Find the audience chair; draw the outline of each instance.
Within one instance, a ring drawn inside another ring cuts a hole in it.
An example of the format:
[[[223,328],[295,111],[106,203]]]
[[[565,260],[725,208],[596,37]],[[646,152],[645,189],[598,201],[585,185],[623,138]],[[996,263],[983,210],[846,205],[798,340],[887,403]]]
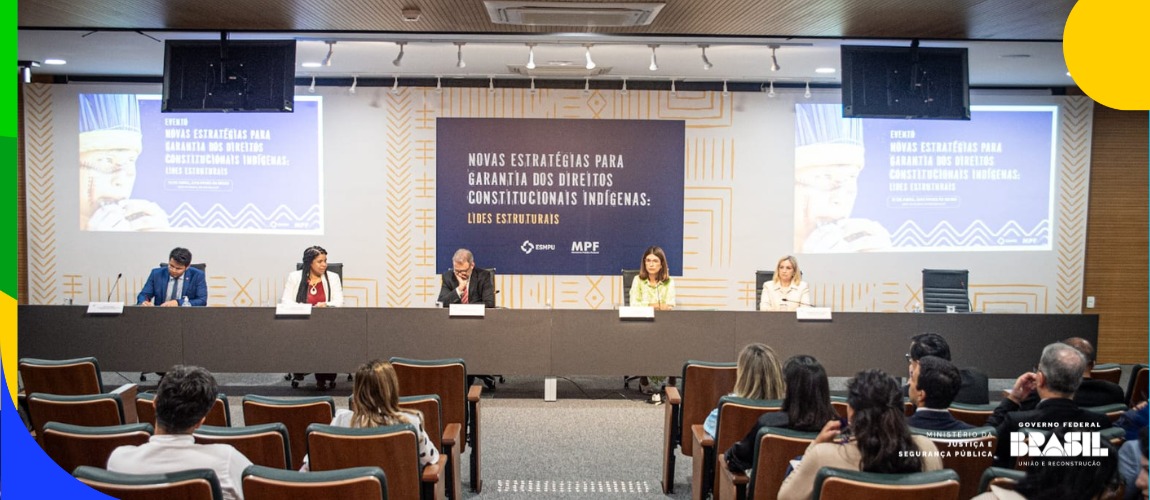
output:
[[[224,393],[219,393],[215,403],[207,415],[204,424],[214,426],[227,427],[231,426],[230,407],[227,397]],[[156,393],[144,392],[137,395],[135,402],[136,411],[139,421],[156,425],[155,412],[155,402]]]
[[[93,427],[102,426],[113,426],[137,423],[133,421],[128,421],[125,414],[125,408],[120,398],[110,394],[72,395],[60,395],[40,393],[32,393],[27,398],[34,431],[38,437],[42,434],[45,423],[56,422]]]
[[[1114,404],[1091,407],[1083,407],[1083,409],[1097,413],[1106,415],[1113,424],[1124,412],[1128,410],[1127,405],[1120,403],[1116,403]]]
[[[462,483],[460,471],[460,452],[459,447],[461,428],[458,424],[451,424],[450,434],[444,430],[441,401],[438,395],[426,395],[406,396],[400,397],[399,405],[402,409],[419,411],[422,415],[423,426],[433,446],[448,458],[445,474],[445,481],[448,497],[454,499],[462,499]]]
[[[1103,380],[1118,384],[1121,378],[1121,364],[1113,363],[1096,364],[1090,372],[1090,378],[1099,380]]]
[[[146,444],[153,433],[153,426],[145,423],[95,427],[83,426],[48,421],[44,426],[40,439],[44,452],[51,458],[65,471],[71,471],[82,465],[102,468],[106,466],[107,460],[113,450],[120,446]]]
[[[954,471],[947,469],[934,471],[900,474],[888,474],[864,472],[824,467],[817,472],[813,491],[812,500],[835,500],[839,499],[862,500],[918,500],[926,498],[933,500],[957,500],[959,496],[959,477]]]
[[[761,302],[764,284],[772,280],[776,271],[770,270],[759,270],[755,272],[755,310],[761,310]]]
[[[409,396],[433,394],[440,396],[443,434],[445,438],[444,447],[449,436],[456,435],[462,436],[450,453],[453,457],[470,449],[469,463],[470,473],[470,491],[478,493],[482,491],[481,464],[481,425],[480,398],[483,387],[478,385],[468,386],[466,365],[462,359],[420,360],[392,357],[390,361],[398,378],[401,396]],[[457,481],[454,470],[456,466],[451,465],[451,484]],[[453,428],[453,424],[460,429],[457,434]]]
[[[912,432],[928,437],[942,454],[943,467],[955,471],[960,479],[960,498],[969,499],[979,494],[978,483],[983,472],[993,464],[993,454],[996,449],[998,439],[995,428],[987,426],[960,431],[964,437],[958,438],[952,437],[957,433],[952,431],[932,431],[912,428]]]
[[[1150,374],[1150,367],[1143,364],[1136,364],[1133,368],[1128,384],[1126,395],[1127,404],[1131,409],[1143,401],[1147,401],[1148,379],[1148,374]]]
[[[438,500],[444,498],[445,486],[442,472],[446,464],[447,456],[441,454],[437,462],[423,467],[421,472],[418,457],[418,437],[416,428],[409,424],[364,428],[349,428],[318,424],[308,426],[307,438],[310,466],[311,471],[326,471],[365,466],[376,466],[383,470],[387,478],[390,498],[408,500]]]
[[[294,398],[275,398],[252,395],[245,395],[242,401],[245,426],[279,422],[287,428],[291,458],[291,469],[298,469],[302,467],[304,455],[306,454],[306,428],[313,423],[329,424],[334,417],[335,405],[333,398],[329,396]]]
[[[969,270],[922,269],[922,294],[924,312],[947,312],[948,306],[953,306],[957,312],[970,312],[971,308],[968,292]]]
[[[1025,472],[1013,469],[994,467],[988,467],[981,476],[978,489],[979,492],[985,492],[990,491],[990,486],[995,486],[1013,491],[1017,485],[1025,476]]]
[[[765,427],[759,430],[755,447],[752,474],[748,477],[747,473],[729,471],[725,456],[725,450],[718,450],[718,457],[720,480],[716,487],[721,497],[728,500],[744,500],[751,498],[758,500],[774,500],[784,480],[791,460],[804,454],[807,448],[818,435],[814,432],[802,432],[783,428]]]
[[[1099,430],[1100,439],[1110,442],[1116,449],[1120,448],[1126,440],[1126,430],[1119,427],[1111,427],[1100,431]]]
[[[103,393],[99,364],[94,357],[60,360],[49,360],[30,358],[21,358],[18,362],[18,370],[24,389],[18,397],[19,406],[24,408],[30,421],[47,422],[33,414],[27,406],[26,395],[36,393],[63,395],[91,395]],[[108,393],[121,399],[125,412],[123,423],[134,423],[138,421],[135,411],[134,402],[139,387],[135,384],[130,383],[123,385]]]
[[[847,418],[847,409],[849,405],[845,396],[831,396],[831,404],[840,418]],[[903,401],[904,415],[909,417],[915,413],[916,409],[913,403],[910,402],[908,398],[904,397]]]
[[[254,464],[271,468],[284,469],[291,469],[291,448],[287,427],[281,422],[233,427],[203,425],[194,431],[195,441],[200,444],[227,444],[233,446]]]
[[[713,490],[713,486],[721,474],[717,469],[717,456],[741,440],[754,425],[762,414],[781,410],[782,400],[755,400],[730,396],[722,396],[718,404],[719,410],[715,436],[707,435],[702,423],[691,426],[692,436],[692,500],[704,500]],[[713,500],[725,500],[718,491],[714,491]]]
[[[977,405],[957,403],[953,403],[947,408],[954,418],[961,421],[977,427],[984,426],[998,404],[996,403]]]
[[[265,500],[300,499],[317,500],[368,499],[388,500],[387,481],[383,471],[377,467],[362,467],[316,472],[301,472],[251,465],[243,473],[243,489],[245,500]]]
[[[664,410],[663,464],[663,476],[662,487],[664,495],[673,493],[676,455],[674,448],[678,447],[683,455],[689,457],[693,456],[693,445],[691,435],[692,426],[702,424],[712,409],[718,406],[719,399],[733,391],[736,377],[736,363],[718,363],[690,360],[683,365],[681,382],[682,390],[674,386],[667,386]]]
[[[223,495],[219,481],[214,471],[210,469],[195,469],[163,474],[132,474],[113,472],[100,468],[80,466],[72,473],[79,481],[100,492],[121,500],[153,500],[160,498],[167,500],[223,500]]]

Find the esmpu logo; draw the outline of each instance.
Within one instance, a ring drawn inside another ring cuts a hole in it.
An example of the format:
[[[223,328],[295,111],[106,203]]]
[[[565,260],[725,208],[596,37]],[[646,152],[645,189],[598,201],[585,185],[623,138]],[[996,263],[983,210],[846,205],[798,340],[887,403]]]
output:
[[[1060,440],[1058,435],[1047,435],[1041,432],[1010,432],[1010,453],[1012,457],[1108,457],[1108,449],[1101,444],[1100,432],[1066,432]]]
[[[535,248],[533,244],[528,240],[526,240],[521,244],[520,249],[526,254],[530,254]]]

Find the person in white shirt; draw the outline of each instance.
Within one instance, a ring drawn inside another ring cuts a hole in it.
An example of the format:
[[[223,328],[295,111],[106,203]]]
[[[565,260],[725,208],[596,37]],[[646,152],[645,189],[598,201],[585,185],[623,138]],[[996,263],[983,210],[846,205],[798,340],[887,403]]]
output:
[[[202,367],[177,365],[167,371],[159,384],[155,401],[157,430],[147,444],[123,446],[116,448],[109,457],[106,467],[109,471],[133,474],[160,474],[192,469],[213,469],[219,480],[225,499],[243,500],[241,473],[253,463],[229,444],[196,444],[192,433],[200,426],[217,399],[218,386],[212,374]]]
[[[808,283],[802,281],[802,274],[796,259],[792,256],[785,256],[778,261],[773,280],[764,283],[761,298],[760,311],[793,311],[800,306],[812,306]]]

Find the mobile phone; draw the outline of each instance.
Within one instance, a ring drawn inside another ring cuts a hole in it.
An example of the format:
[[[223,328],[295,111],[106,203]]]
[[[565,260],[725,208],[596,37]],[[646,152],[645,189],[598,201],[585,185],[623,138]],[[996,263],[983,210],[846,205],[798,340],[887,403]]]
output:
[[[840,425],[840,429],[839,438],[840,443],[844,444],[849,442],[851,435],[851,431],[849,426],[849,422],[847,418],[839,418]]]

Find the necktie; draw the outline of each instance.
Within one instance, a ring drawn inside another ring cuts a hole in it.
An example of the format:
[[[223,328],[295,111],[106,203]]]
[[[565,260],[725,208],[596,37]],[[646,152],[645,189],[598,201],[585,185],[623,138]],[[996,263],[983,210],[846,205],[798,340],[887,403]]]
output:
[[[170,286],[167,292],[166,300],[178,300],[178,297],[176,297],[177,291],[177,286],[178,279],[169,277]]]
[[[466,304],[470,303],[469,302],[469,289],[466,289],[462,295],[461,298],[461,303]]]

